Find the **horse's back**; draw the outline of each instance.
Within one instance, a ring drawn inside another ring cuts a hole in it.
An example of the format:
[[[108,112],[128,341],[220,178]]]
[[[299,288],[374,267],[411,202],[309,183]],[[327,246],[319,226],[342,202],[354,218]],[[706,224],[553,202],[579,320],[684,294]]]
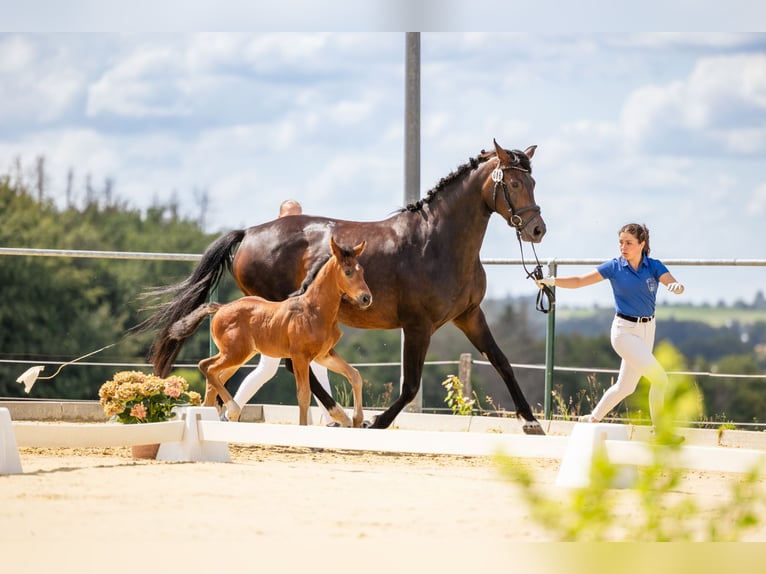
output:
[[[330,256],[330,238],[333,237],[338,244],[348,247],[356,245],[363,241],[367,241],[367,250],[358,258],[365,270],[367,280],[378,275],[390,277],[396,269],[387,270],[380,267],[388,265],[379,257],[380,246],[396,243],[389,220],[373,222],[358,222],[315,216],[295,215],[277,219],[266,223],[248,228],[233,260],[232,269],[235,278],[243,293],[260,295],[270,300],[283,300],[300,289],[306,277],[317,272],[321,266]]]

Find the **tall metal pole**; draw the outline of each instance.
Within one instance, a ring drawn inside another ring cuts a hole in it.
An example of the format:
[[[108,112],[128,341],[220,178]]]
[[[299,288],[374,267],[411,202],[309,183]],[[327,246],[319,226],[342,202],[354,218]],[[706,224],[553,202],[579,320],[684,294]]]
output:
[[[405,100],[405,192],[404,196],[405,204],[416,202],[420,196],[420,33],[406,33]]]
[[[405,172],[404,205],[416,202],[420,197],[420,32],[410,32],[405,34],[406,39],[405,80]],[[421,388],[407,410],[418,412],[422,411],[422,383]],[[401,337],[401,356],[400,393],[404,380],[404,336],[402,332]]]

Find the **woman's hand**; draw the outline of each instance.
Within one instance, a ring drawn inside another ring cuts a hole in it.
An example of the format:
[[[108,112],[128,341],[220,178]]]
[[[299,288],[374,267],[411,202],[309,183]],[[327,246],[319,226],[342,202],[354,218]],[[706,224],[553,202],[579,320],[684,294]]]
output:
[[[537,286],[541,289],[545,286],[555,286],[555,277],[551,276],[548,276],[541,279],[536,279],[535,282]]]
[[[684,286],[680,283],[676,282],[672,282],[667,285],[667,289],[672,293],[681,295],[685,290]]]

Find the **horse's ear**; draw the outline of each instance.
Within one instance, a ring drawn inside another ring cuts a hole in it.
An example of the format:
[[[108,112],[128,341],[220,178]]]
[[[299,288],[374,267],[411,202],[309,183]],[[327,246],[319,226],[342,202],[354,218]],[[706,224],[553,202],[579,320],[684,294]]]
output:
[[[535,151],[537,147],[537,145],[532,145],[527,148],[524,152],[524,153],[530,160],[534,155]]]
[[[362,241],[361,243],[357,245],[353,248],[354,254],[355,257],[359,257],[363,252],[365,249],[366,245],[366,241]]]
[[[493,137],[493,142],[497,156],[502,166],[503,165],[509,165],[512,161],[511,157],[502,146],[499,145]]]

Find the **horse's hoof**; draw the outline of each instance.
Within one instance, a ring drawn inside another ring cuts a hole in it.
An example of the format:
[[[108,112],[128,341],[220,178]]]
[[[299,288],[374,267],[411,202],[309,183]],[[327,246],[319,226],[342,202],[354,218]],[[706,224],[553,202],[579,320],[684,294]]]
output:
[[[343,426],[338,422],[336,421],[333,421],[329,423],[325,426],[335,428]]]
[[[522,427],[523,433],[529,435],[541,435],[545,436],[545,433],[542,428],[539,422],[535,420],[536,421],[525,421]]]
[[[363,420],[361,424],[361,428],[372,428],[373,424],[373,422],[368,420]]]

